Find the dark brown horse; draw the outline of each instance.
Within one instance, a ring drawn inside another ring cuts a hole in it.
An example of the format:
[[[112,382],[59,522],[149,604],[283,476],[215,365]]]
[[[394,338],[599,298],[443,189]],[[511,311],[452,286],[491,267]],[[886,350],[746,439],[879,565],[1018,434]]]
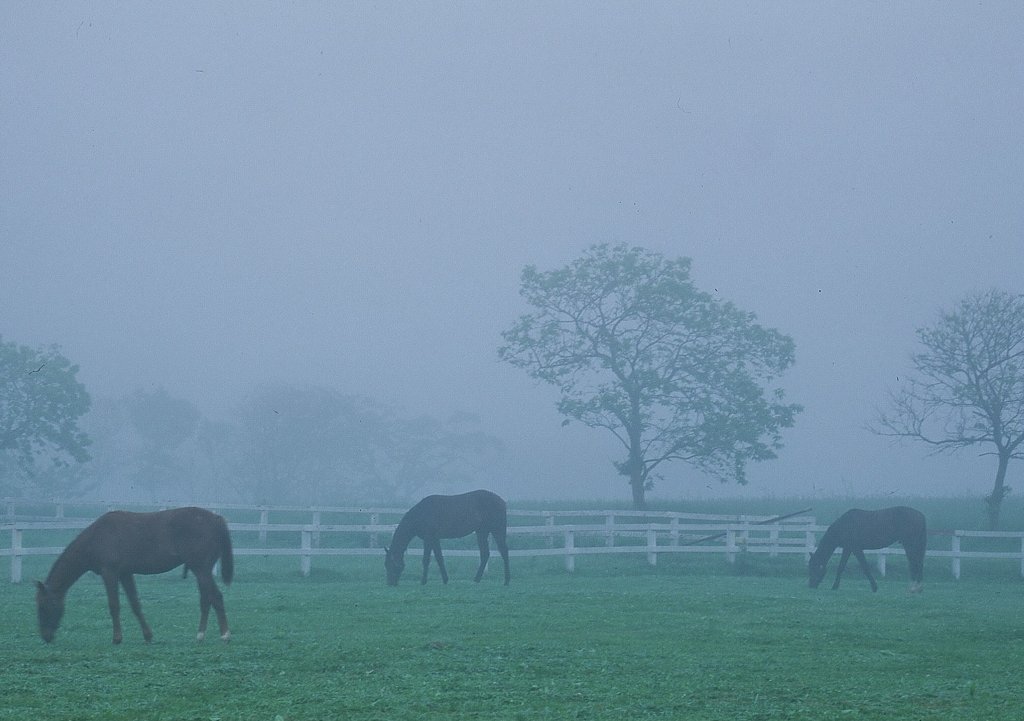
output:
[[[504,584],[509,585],[510,571],[507,543],[507,513],[505,500],[490,491],[478,490],[468,493],[450,496],[432,495],[425,498],[412,507],[401,519],[394,533],[390,547],[385,547],[385,564],[388,585],[396,586],[404,567],[404,554],[413,537],[422,538],[424,551],[421,584],[426,584],[431,552],[435,557],[443,582],[448,583],[448,576],[442,555],[440,539],[461,538],[475,531],[480,551],[480,563],[474,581],[480,581],[490,555],[488,536],[492,534],[504,562]]]
[[[151,641],[152,633],[142,613],[133,574],[159,574],[183,565],[193,572],[199,586],[201,614],[197,638],[201,640],[205,637],[209,608],[213,607],[217,615],[221,638],[227,642],[230,636],[222,595],[213,578],[213,567],[219,558],[223,581],[229,585],[233,576],[233,557],[231,540],[225,519],[202,508],[188,507],[150,513],[112,511],[103,515],[80,533],[64,550],[53,565],[45,582],[37,582],[36,600],[40,632],[44,641],[51,642],[63,616],[65,595],[71,586],[86,572],[91,571],[100,575],[106,588],[109,609],[113,624],[113,644],[122,642],[118,583],[123,587],[133,612],[139,621],[145,641]]]
[[[922,589],[924,559],[926,547],[926,520],[922,513],[910,507],[899,506],[873,511],[853,509],[846,512],[827,529],[809,562],[809,586],[815,589],[824,577],[829,559],[837,547],[843,548],[834,584],[833,590],[839,587],[841,577],[851,553],[856,557],[861,568],[871,584],[872,591],[877,591],[877,586],[863,553],[864,549],[882,549],[898,541],[902,544],[909,563],[911,582],[910,592],[918,592]]]

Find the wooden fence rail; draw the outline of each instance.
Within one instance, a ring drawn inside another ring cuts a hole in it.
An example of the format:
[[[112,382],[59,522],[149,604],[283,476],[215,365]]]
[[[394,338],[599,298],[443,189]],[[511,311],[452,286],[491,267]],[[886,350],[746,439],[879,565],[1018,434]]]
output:
[[[0,498],[0,522],[37,521],[83,519],[93,519],[105,511],[117,509],[146,511],[166,509],[176,504],[130,503],[107,501],[35,501],[23,499]],[[676,519],[697,522],[711,521],[762,522],[770,518],[762,515],[732,515],[691,513],[672,511],[588,510],[530,510],[513,508],[509,510],[509,519],[543,519],[544,524],[555,525],[565,519],[602,519],[611,525],[615,519],[647,519],[666,522]],[[307,516],[314,525],[330,515],[364,515],[373,523],[378,523],[380,517],[389,516],[398,520],[409,507],[261,505],[226,504],[208,504],[203,506],[230,518],[242,514],[259,514],[260,523],[268,524],[272,513],[276,516],[301,514]],[[812,516],[801,513],[779,521],[786,524],[806,525],[815,523]]]
[[[616,511],[582,512],[542,512],[524,513],[545,519],[543,525],[509,525],[513,557],[563,557],[566,571],[574,571],[577,556],[615,554],[645,554],[648,564],[655,565],[660,555],[675,553],[709,553],[722,555],[732,563],[742,554],[802,554],[806,559],[815,548],[818,537],[827,527],[815,525],[812,519],[765,524],[763,520],[724,520],[720,517],[683,518],[683,514],[644,514]],[[380,546],[394,532],[395,524],[379,524],[378,516],[402,513],[393,509],[357,509],[375,521],[365,524],[322,524],[323,510],[313,513],[313,523],[271,523],[262,512],[258,523],[228,523],[235,540],[235,556],[297,556],[302,575],[309,575],[315,557],[381,555]],[[1018,561],[1024,577],[1024,532],[955,531],[931,533],[932,537],[950,537],[949,549],[929,549],[928,557],[950,558],[953,578],[960,578],[962,559],[994,559]],[[92,519],[66,519],[47,521],[20,521],[0,525],[0,535],[10,537],[10,546],[0,548],[0,556],[10,556],[10,576],[13,583],[22,582],[23,559],[30,556],[57,556],[63,548],[54,546],[25,546],[26,532],[82,530]],[[973,538],[1017,540],[1019,551],[962,551],[962,540]],[[897,547],[866,552],[875,557],[880,573],[884,576],[887,556],[904,553]],[[331,534],[350,534],[359,539],[358,545],[334,546],[321,542]],[[297,546],[266,546],[269,535],[298,534]],[[620,523],[616,519],[657,516],[662,517],[658,522]],[[477,556],[477,549],[445,549],[447,556]],[[601,523],[561,523],[572,518],[601,518]],[[249,545],[254,536],[257,545]]]
[[[383,531],[370,531],[369,546],[376,549],[382,542],[381,533],[391,534],[395,525],[408,508],[352,506],[284,506],[220,504],[205,506],[236,521],[243,516],[252,517],[258,515],[259,541],[265,545],[270,528],[282,529],[284,522],[273,519],[302,517],[309,518],[308,524],[314,527],[314,546],[321,527],[325,527],[325,519],[332,517],[363,517],[368,526],[383,526]],[[764,524],[773,519],[767,516],[702,514],[671,511],[586,510],[525,510],[513,509],[508,512],[511,526],[535,525],[539,521],[550,529],[574,523],[595,524],[602,523],[604,529],[611,529],[621,521],[667,524],[668,529],[676,529],[681,524],[714,522]],[[90,521],[106,510],[163,510],[173,504],[143,504],[111,502],[34,501],[23,499],[1,498],[0,506],[5,512],[0,519],[8,524],[55,521],[60,522]],[[778,520],[785,528],[806,527],[815,524],[815,518],[801,513]],[[232,527],[241,527],[240,523],[233,523]],[[678,532],[670,530],[675,539]]]

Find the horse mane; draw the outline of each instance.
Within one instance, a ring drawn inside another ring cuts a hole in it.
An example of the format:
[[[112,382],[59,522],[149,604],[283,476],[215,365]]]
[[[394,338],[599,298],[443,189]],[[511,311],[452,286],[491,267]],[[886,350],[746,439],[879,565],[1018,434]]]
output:
[[[817,546],[810,556],[812,562],[830,558],[838,546],[836,527],[831,524],[818,542]]]
[[[49,591],[62,595],[83,575],[90,569],[83,564],[76,564],[77,557],[86,551],[96,531],[97,519],[67,544],[51,567],[43,584]]]
[[[416,512],[419,506],[417,504],[403,515],[398,524],[393,534],[390,546],[388,548],[388,553],[400,557],[404,554],[408,546],[412,539],[416,534],[414,528],[418,514]]]

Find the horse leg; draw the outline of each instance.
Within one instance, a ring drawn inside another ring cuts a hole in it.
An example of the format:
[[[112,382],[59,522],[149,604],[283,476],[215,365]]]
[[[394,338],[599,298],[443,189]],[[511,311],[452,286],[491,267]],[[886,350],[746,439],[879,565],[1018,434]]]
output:
[[[212,574],[212,569],[197,570],[192,568],[199,588],[201,613],[199,627],[197,634],[197,640],[204,640],[207,626],[209,610],[212,605],[217,616],[221,639],[225,641],[231,640],[222,594],[217,586]]]
[[[911,581],[908,593],[920,593],[923,589],[923,566],[925,550],[923,545],[912,543],[909,548],[905,543],[904,548],[909,564]]]
[[[431,553],[433,550],[433,542],[424,539],[424,552],[422,564],[423,569],[422,572],[421,585],[425,585],[427,583],[428,571]]]
[[[480,564],[474,580],[476,582],[480,581],[485,570],[490,554],[488,540],[488,532],[484,530],[476,532],[480,555]]]
[[[500,554],[504,563],[504,585],[509,585],[510,579],[510,569],[509,556],[505,528],[493,533],[494,538]]]
[[[144,639],[147,643],[151,641],[153,634],[142,613],[141,606],[138,596],[134,578],[131,573],[122,573],[120,580],[122,586],[128,599],[132,611],[138,620],[143,634]]]
[[[434,541],[433,548],[433,552],[437,562],[442,580],[444,584],[448,584],[448,576],[443,556],[440,541],[439,539]]]
[[[836,577],[831,590],[836,590],[839,588],[841,576],[847,564],[851,552],[852,551],[844,547],[838,567]]]
[[[113,626],[113,644],[120,644],[123,639],[122,629],[120,621],[120,608],[118,584],[118,578],[112,569],[102,569],[101,576],[107,593],[108,601],[108,607]]]
[[[878,587],[871,573],[869,565],[862,550],[858,549],[853,552],[857,559],[862,570],[869,581],[873,592],[877,592]]]

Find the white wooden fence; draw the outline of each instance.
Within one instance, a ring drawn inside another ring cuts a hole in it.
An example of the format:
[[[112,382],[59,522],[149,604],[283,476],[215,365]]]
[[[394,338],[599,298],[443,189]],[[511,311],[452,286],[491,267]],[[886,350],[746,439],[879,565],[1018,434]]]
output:
[[[618,510],[610,511],[510,511],[510,544],[512,557],[562,557],[567,571],[573,571],[578,556],[616,554],[644,554],[648,563],[655,566],[660,555],[678,553],[706,553],[722,555],[730,564],[743,554],[802,555],[806,561],[826,527],[816,525],[814,517],[803,515],[768,524],[763,516],[729,516],[667,512],[636,512]],[[229,522],[237,556],[296,556],[301,573],[308,576],[315,557],[379,555],[405,509],[334,507],[315,508],[285,507],[216,506],[219,512],[242,511],[260,515],[256,523]],[[57,556],[62,547],[25,545],[25,533],[81,530],[95,518],[68,518],[61,504],[47,520],[39,516],[18,516],[11,501],[7,504],[9,522],[0,524],[0,537],[10,538],[9,546],[0,547],[0,556],[9,556],[11,582],[22,582],[23,559],[30,556]],[[952,576],[960,578],[962,559],[996,559],[1017,561],[1024,577],[1024,532],[957,531],[932,533],[933,538],[949,537],[949,549],[930,549],[928,557],[950,558]],[[963,538],[1015,539],[1017,551],[961,550]],[[345,524],[323,523],[324,517],[332,514],[365,516],[367,523]],[[901,547],[866,552],[875,558],[880,572],[884,576],[887,556],[903,553]],[[359,543],[340,546],[322,543],[331,534],[348,534],[359,539]],[[272,522],[271,515],[286,514],[309,514],[309,523]],[[295,546],[268,545],[268,538],[280,534],[299,536]],[[477,549],[445,549],[445,556],[478,556]],[[393,518],[395,523],[381,523],[382,518]]]

